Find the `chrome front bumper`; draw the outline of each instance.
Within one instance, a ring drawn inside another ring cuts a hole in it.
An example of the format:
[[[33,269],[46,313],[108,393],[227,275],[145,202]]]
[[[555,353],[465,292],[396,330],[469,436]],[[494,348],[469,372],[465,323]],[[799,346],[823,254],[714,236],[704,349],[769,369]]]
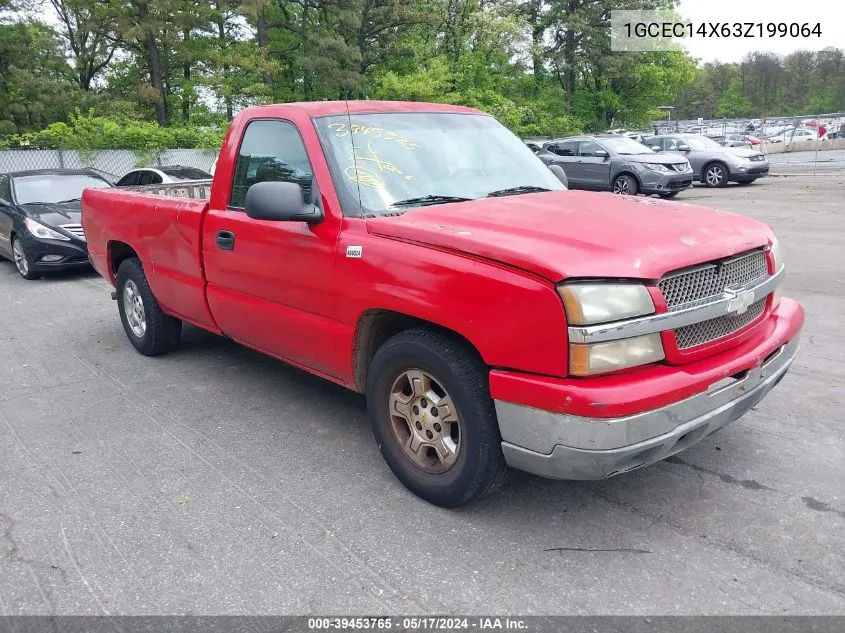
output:
[[[662,408],[622,418],[590,418],[554,413],[497,400],[495,404],[503,440],[502,447],[507,463],[512,467],[549,478],[589,480],[607,478],[660,461],[691,446],[741,416],[760,401],[784,376],[794,359],[798,349],[798,335],[793,340],[780,347],[759,367],[748,370],[744,375],[725,384]]]

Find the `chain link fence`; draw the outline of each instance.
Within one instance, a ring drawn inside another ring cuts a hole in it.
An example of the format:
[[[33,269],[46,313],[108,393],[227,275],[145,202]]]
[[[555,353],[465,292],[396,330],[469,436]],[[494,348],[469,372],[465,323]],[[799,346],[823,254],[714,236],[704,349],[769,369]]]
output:
[[[103,174],[110,180],[115,181],[134,168],[172,166],[194,167],[209,172],[217,156],[217,150],[185,149],[173,149],[147,153],[130,150],[100,150],[94,151],[34,149],[30,150],[0,150],[0,173],[41,169],[93,169]]]

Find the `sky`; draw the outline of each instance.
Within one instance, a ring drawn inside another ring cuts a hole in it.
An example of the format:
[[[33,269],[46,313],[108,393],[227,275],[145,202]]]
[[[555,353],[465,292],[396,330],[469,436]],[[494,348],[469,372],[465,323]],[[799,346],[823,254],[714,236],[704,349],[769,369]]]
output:
[[[797,38],[701,38],[685,39],[683,43],[690,54],[705,61],[740,62],[745,54],[755,51],[769,51],[786,55],[798,49],[817,50],[827,47],[845,48],[845,0],[681,0],[677,11],[696,25],[706,23],[762,22],[810,24],[811,29],[817,23],[821,23],[821,37]]]

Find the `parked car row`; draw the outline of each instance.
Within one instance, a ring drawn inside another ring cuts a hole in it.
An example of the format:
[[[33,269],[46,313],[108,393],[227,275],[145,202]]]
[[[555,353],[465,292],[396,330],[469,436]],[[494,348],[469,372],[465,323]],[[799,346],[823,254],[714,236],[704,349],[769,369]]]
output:
[[[0,175],[0,256],[13,260],[20,275],[26,279],[35,279],[45,272],[90,266],[85,236],[81,219],[81,199],[83,189],[148,185],[210,179],[212,174],[196,168],[176,166],[133,169],[113,184],[99,171],[87,169],[79,170],[57,169],[18,171]]]
[[[620,194],[636,195],[640,193],[670,198],[691,187],[694,181],[699,181],[710,187],[721,187],[731,182],[749,184],[769,173],[769,165],[764,153],[743,146],[723,145],[703,135],[689,134],[669,134],[644,137],[642,143],[618,134],[567,137],[540,143],[526,141],[545,164],[561,166],[565,174],[570,188],[609,191]]]

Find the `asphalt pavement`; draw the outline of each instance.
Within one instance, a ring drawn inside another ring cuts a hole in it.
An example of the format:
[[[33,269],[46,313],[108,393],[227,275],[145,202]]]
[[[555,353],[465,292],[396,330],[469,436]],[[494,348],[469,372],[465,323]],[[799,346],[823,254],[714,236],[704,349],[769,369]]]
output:
[[[726,429],[666,462],[603,482],[554,482],[514,472],[505,487],[487,499],[457,511],[427,505],[404,489],[385,466],[370,435],[362,397],[215,336],[187,327],[181,349],[156,360],[138,355],[125,338],[107,284],[93,274],[65,274],[24,282],[8,261],[0,265],[0,614],[422,614],[845,614],[845,342],[842,337],[845,309],[845,176],[814,178],[767,178],[750,186],[686,191],[677,200],[737,211],[768,221],[782,237],[789,273],[785,292],[804,302],[808,316],[798,360],[786,378],[760,405]]]

